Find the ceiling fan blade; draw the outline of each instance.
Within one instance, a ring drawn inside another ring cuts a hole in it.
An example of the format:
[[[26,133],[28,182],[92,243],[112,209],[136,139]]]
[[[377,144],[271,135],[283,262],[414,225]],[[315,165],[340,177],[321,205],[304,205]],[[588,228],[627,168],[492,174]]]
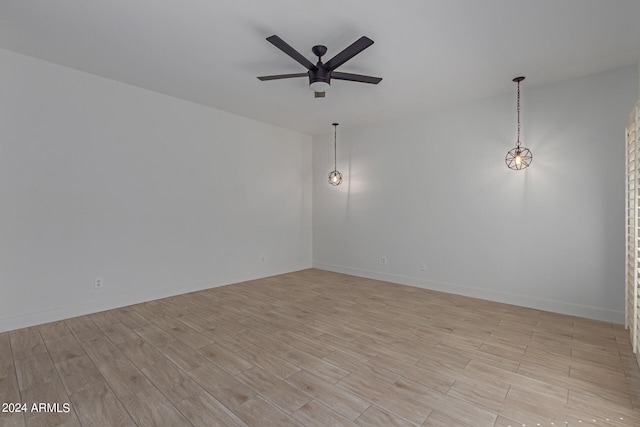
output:
[[[308,77],[308,73],[296,73],[294,74],[270,75],[271,76],[261,76],[257,77],[259,80],[264,81],[283,79],[301,77]]]
[[[372,40],[365,36],[363,36],[328,61],[324,63],[324,67],[329,69],[330,71],[334,70],[344,63],[370,46],[374,43]]]
[[[324,98],[325,96],[325,92],[314,92],[314,97],[317,98]]]
[[[348,73],[338,72],[336,71],[331,74],[331,78],[333,79],[350,81],[366,83],[374,84],[378,84],[382,79],[382,78],[363,75]]]
[[[265,39],[288,55],[309,70],[315,68],[315,65],[283,40],[275,34]]]

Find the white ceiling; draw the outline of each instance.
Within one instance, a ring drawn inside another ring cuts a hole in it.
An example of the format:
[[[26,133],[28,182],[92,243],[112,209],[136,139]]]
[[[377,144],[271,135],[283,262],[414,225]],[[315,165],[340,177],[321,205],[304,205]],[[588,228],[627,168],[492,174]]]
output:
[[[523,85],[538,86],[640,62],[640,0],[331,0],[317,1],[289,0],[1,0],[0,5],[0,48],[20,53],[312,135],[330,132],[332,121],[349,127],[412,112],[452,105],[515,90],[511,78],[520,75],[528,76]],[[334,80],[326,98],[315,99],[306,78],[261,82],[255,76],[304,72],[304,68],[264,39],[275,33],[315,63],[311,47],[319,43],[328,46],[327,60],[364,34],[376,43],[340,67],[340,71],[384,77],[379,86]]]

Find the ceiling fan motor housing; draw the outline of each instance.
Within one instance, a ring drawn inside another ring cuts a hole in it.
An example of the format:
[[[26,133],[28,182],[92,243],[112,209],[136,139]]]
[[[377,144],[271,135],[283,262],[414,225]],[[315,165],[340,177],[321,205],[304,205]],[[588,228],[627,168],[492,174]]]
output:
[[[326,67],[321,66],[313,69],[309,70],[309,84],[311,85],[318,82],[325,83],[330,85],[331,72]]]

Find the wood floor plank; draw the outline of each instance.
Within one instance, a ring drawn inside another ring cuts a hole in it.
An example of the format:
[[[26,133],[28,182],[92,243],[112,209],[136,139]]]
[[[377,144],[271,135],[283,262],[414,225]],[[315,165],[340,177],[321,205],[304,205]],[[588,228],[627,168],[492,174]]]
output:
[[[573,410],[565,404],[560,404],[554,400],[542,398],[538,395],[514,388],[509,390],[504,406],[509,410],[513,411],[517,411],[523,414],[528,414],[527,418],[543,425],[550,425],[551,423],[563,418],[568,424],[573,425],[581,424],[592,419],[592,415],[587,414],[580,410]],[[544,412],[539,410],[541,406],[545,408]],[[504,412],[508,417],[512,412]]]
[[[301,335],[300,332],[294,331],[287,331],[278,335],[277,338],[292,347],[309,354],[312,354],[317,357],[323,358],[329,354],[333,353],[333,349],[321,344],[314,340]]]
[[[397,427],[413,427],[413,424],[379,408],[374,405],[370,405],[355,421],[355,423],[362,427],[376,426]]]
[[[256,392],[222,370],[216,366],[210,365],[189,372],[190,377],[216,399],[232,410],[246,402],[257,394]]]
[[[241,338],[246,340],[268,352],[277,355],[281,355],[294,348],[291,345],[287,344],[281,340],[279,336],[272,335],[268,335],[268,333],[262,333],[255,330],[246,331],[238,335]]]
[[[341,416],[318,401],[312,400],[293,414],[293,417],[299,421],[304,425],[308,427],[325,427],[329,425],[337,427],[355,427],[357,424]]]
[[[56,380],[51,382],[43,383],[33,386],[22,392],[22,401],[27,404],[30,409],[25,414],[26,424],[29,426],[72,426],[77,427],[81,426],[76,413],[71,407],[71,402],[60,380],[56,378]],[[63,405],[68,404],[68,409]]]
[[[13,357],[10,339],[9,332],[0,333],[0,366],[13,366]]]
[[[495,423],[494,422],[494,427],[517,427],[522,426],[523,423],[506,418],[502,416],[498,416]],[[560,427],[564,427],[564,423],[562,423]]]
[[[111,426],[134,427],[136,424],[124,407],[109,387],[93,387],[70,395],[70,399],[74,410],[77,414],[80,421],[83,427],[96,427]]]
[[[0,333],[0,403],[20,402],[20,394],[14,360],[12,354],[9,333]],[[8,424],[10,419],[12,424],[19,422],[20,418],[24,424],[24,416],[11,416],[9,412],[0,412],[0,416],[4,418]]]
[[[479,361],[472,360],[465,369],[465,373],[469,373],[475,378],[481,380],[488,378],[503,382],[511,387],[516,387],[520,389],[535,392],[548,397],[553,398],[562,403],[566,403],[569,390],[565,387],[554,385],[547,382],[541,381],[522,375],[498,368]]]
[[[9,336],[13,355],[13,358],[20,359],[47,352],[44,342],[37,327],[33,327],[29,328],[21,329],[9,332]]]
[[[616,369],[609,369],[601,366],[585,365],[578,367],[572,366],[570,370],[570,379],[575,379],[594,384],[599,388],[605,388],[614,391],[630,392],[630,385],[626,383],[626,377],[624,372]]]
[[[50,323],[47,324],[39,325],[38,328],[42,337],[45,341],[50,340],[59,339],[71,334],[71,332],[64,321],[59,321]]]
[[[430,407],[387,388],[378,385],[364,378],[354,374],[350,374],[339,382],[339,385],[364,400],[366,400],[387,411],[416,425],[421,425],[429,415],[433,409]]]
[[[131,329],[142,328],[151,324],[151,322],[147,319],[138,313],[131,307],[125,307],[118,309],[112,310],[112,312],[117,319]]]
[[[454,351],[440,343],[435,346],[421,359],[415,364],[418,366],[422,366],[426,368],[450,371],[454,371],[463,370],[471,360],[469,354],[465,354],[458,351]]]
[[[179,411],[162,394],[157,388],[151,388],[141,392],[128,395],[121,400],[130,415],[138,426],[187,426],[189,423]]]
[[[148,366],[164,361],[167,358],[153,346],[144,340],[138,337],[138,338],[118,344],[118,348],[135,364],[139,367]]]
[[[7,359],[0,359],[0,390],[0,404],[5,403],[21,403],[22,400],[13,364],[12,358]],[[0,425],[5,426],[19,426],[21,427],[26,425],[25,417],[24,413],[7,411],[9,412],[0,412]],[[0,335],[0,346],[3,338]],[[6,336],[6,341],[8,344],[8,333]],[[7,364],[11,361],[11,365]]]
[[[146,319],[146,320],[159,326],[161,326],[158,323],[165,319],[169,320],[174,319],[172,316],[168,315],[161,310],[158,306],[150,303],[139,303],[141,304],[136,304],[129,307],[132,311]]]
[[[200,368],[207,366],[211,363],[204,355],[195,350],[183,345],[179,341],[174,341],[157,348],[162,354],[181,369],[187,373]]]
[[[57,363],[74,358],[84,356],[85,352],[74,336],[70,334],[55,339],[47,340],[46,339],[45,344],[50,355],[54,363]]]
[[[316,400],[320,402],[345,418],[352,421],[359,417],[370,405],[370,403],[344,389],[335,386],[330,382],[324,380],[304,370],[302,370],[287,378],[286,382],[293,385],[297,389],[302,391]]]
[[[448,414],[449,419],[456,421],[450,425],[464,424],[473,425],[474,427],[489,426],[493,425],[497,417],[497,415],[491,411],[464,399],[460,399],[450,394],[446,394],[418,382],[403,378],[400,378],[397,382],[393,384],[390,390],[395,391],[399,394],[422,403],[438,412]],[[433,413],[432,411],[427,419],[432,417]]]
[[[403,360],[399,360],[386,356],[381,355],[371,359],[369,362],[379,367],[387,369],[403,377],[417,381],[429,386],[437,390],[444,392],[448,391],[455,382],[455,378],[445,373],[413,364],[407,363]]]
[[[509,391],[509,384],[503,382],[489,377],[474,378],[470,377],[458,378],[447,392],[448,395],[458,398],[461,400],[469,402],[484,408],[495,409],[504,403],[504,399]]]
[[[145,377],[173,403],[179,402],[201,393],[202,389],[195,381],[169,361],[165,359],[161,361],[153,364],[147,364],[140,368]]]
[[[81,341],[81,344],[85,352],[97,366],[127,359],[126,355],[112,342],[103,334],[102,335],[88,340]]]
[[[171,320],[164,319],[161,325],[157,320],[155,324],[159,326],[171,335],[193,349],[198,349],[214,342],[214,340],[180,321],[172,318]]]
[[[88,389],[100,389],[106,387],[106,383],[103,377],[89,357],[85,355],[80,357],[64,360],[55,364],[56,369],[60,378],[69,394],[80,394]]]
[[[6,413],[0,413],[0,425],[4,427],[26,427],[25,415],[23,413],[15,412],[8,412]]]
[[[350,353],[346,353],[339,351],[334,351],[334,352],[322,358],[332,364],[352,373],[358,374],[362,377],[368,378],[386,387],[388,387],[396,381],[400,375],[387,367],[378,366],[370,361],[364,361],[354,356]]]
[[[639,427],[640,423],[640,371],[624,326],[312,269],[200,291],[0,334],[0,401],[70,402],[72,415],[60,413],[0,414],[0,426],[95,426],[173,425],[288,426],[346,425],[375,426],[581,426]]]
[[[290,361],[266,351],[252,344],[236,352],[245,359],[278,377],[283,380],[301,369]]]
[[[116,345],[135,340],[141,338],[134,331],[121,322],[116,320],[116,321],[100,327],[105,335]]]
[[[334,384],[349,374],[349,371],[345,370],[322,359],[300,350],[294,348],[286,353],[286,358],[299,367],[325,380]]]
[[[76,338],[82,343],[103,336],[103,334],[99,327],[93,322],[89,316],[81,316],[79,317],[72,318],[64,321],[66,325]]]
[[[89,315],[88,318],[92,320],[97,326],[103,329],[109,325],[115,323],[119,321],[112,311],[104,311],[102,312],[94,313]]]
[[[287,414],[269,403],[258,395],[251,398],[238,407],[234,409],[235,413],[250,426],[261,427],[303,427],[303,425]]]
[[[133,328],[134,332],[139,335],[146,341],[150,344],[154,346],[162,346],[170,343],[176,340],[172,335],[166,332],[157,326],[153,324],[148,324],[137,328]]]
[[[474,422],[472,423],[467,423],[460,420],[454,417],[448,413],[438,410],[434,410],[429,416],[422,426],[425,427],[449,427],[453,426],[460,427],[477,427],[481,425]],[[496,424],[493,423],[489,424],[483,424],[489,426],[493,426]]]
[[[206,329],[201,332],[203,335],[209,338],[214,342],[234,352],[241,350],[248,347],[251,343],[237,336],[230,333],[223,328],[225,327],[218,327],[214,329]]]
[[[254,365],[236,353],[216,343],[212,343],[199,349],[199,352],[205,356],[210,361],[231,375],[236,375],[250,368],[254,367]]]
[[[216,321],[218,317],[209,316],[207,311],[203,311],[203,314],[198,314],[198,312],[192,312],[183,314],[175,317],[175,319],[181,322],[197,331],[202,332],[210,329],[214,329],[220,326],[219,321]]]
[[[37,353],[30,356],[15,361],[15,367],[17,375],[18,384],[21,391],[27,390],[32,387],[58,381],[58,375],[51,359],[48,353]]]
[[[195,427],[223,426],[236,427],[250,427],[246,423],[222,404],[206,392],[202,392],[196,395],[177,403],[176,406],[189,422]]]
[[[607,401],[605,406],[599,396],[578,392],[571,390],[568,397],[568,403],[577,408],[604,418],[618,418],[622,417],[629,421],[633,421],[640,426],[640,411],[634,410],[631,406],[629,401],[622,399],[615,401]]]
[[[18,384],[15,374],[12,372],[7,374],[4,378],[0,378],[0,403],[11,403],[20,402],[21,400],[20,390]]]
[[[98,368],[101,374],[120,400],[133,395],[147,391],[154,388],[152,384],[134,364],[128,360],[119,359],[112,362],[100,364]]]
[[[352,333],[342,334],[332,330],[333,333],[326,333],[319,335],[316,339],[317,342],[336,350],[350,354],[363,360],[367,360],[378,355],[378,352],[370,348],[367,344],[354,341],[357,336],[351,337]]]
[[[302,390],[291,383],[282,381],[280,379],[258,367],[253,367],[235,376],[236,379],[255,391],[268,401],[281,409],[285,412],[291,414],[313,399]]]

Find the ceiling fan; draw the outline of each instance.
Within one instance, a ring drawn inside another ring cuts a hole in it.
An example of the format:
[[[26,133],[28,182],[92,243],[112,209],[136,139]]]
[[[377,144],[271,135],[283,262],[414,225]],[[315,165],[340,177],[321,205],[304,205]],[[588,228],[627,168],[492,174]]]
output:
[[[308,72],[302,73],[262,76],[257,78],[262,81],[292,78],[309,76],[309,86],[315,93],[315,98],[321,98],[325,97],[325,92],[330,86],[331,79],[351,81],[373,84],[378,84],[383,78],[335,71],[340,66],[373,44],[372,40],[365,36],[362,37],[343,50],[325,63],[322,62],[322,57],[327,51],[326,46],[318,45],[312,47],[312,52],[318,57],[318,61],[315,65],[304,56],[275,34],[265,39],[288,55],[306,68]]]

